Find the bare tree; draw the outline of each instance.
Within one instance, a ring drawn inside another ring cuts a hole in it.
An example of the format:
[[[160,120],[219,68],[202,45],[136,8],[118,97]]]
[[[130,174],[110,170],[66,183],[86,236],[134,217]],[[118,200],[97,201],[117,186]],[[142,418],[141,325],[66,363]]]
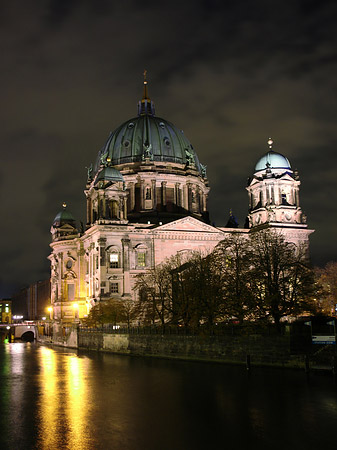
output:
[[[315,268],[315,273],[316,281],[318,289],[317,297],[318,307],[321,313],[329,315],[336,315],[337,295],[337,262],[331,261],[326,264],[324,268]]]
[[[220,242],[214,251],[219,263],[213,267],[221,273],[221,280],[223,299],[223,303],[222,312],[225,319],[236,318],[241,322],[252,317],[255,313],[255,303],[253,293],[249,281],[250,273],[252,268],[250,259],[251,251],[251,242],[248,236],[243,236],[233,232],[229,237]]]
[[[281,317],[289,315],[294,315],[305,312],[312,312],[314,308],[313,298],[315,290],[313,272],[308,262],[306,249],[294,245],[286,241],[282,235],[276,231],[267,229],[251,234],[251,248],[248,263],[250,268],[249,285],[256,302],[257,312],[261,317],[272,318],[279,329]]]
[[[92,308],[85,322],[87,325],[100,326],[104,324],[121,325],[125,324],[130,326],[130,324],[136,317],[137,312],[135,307],[135,303],[133,300],[129,299],[110,298],[101,301]]]
[[[140,316],[141,316],[144,323],[148,322],[155,324],[158,319],[163,326],[167,323],[171,321],[173,309],[172,304],[173,293],[172,292],[172,273],[176,266],[176,264],[180,264],[178,257],[174,257],[155,267],[150,269],[146,273],[138,274],[134,289],[138,291],[139,303],[138,307]]]

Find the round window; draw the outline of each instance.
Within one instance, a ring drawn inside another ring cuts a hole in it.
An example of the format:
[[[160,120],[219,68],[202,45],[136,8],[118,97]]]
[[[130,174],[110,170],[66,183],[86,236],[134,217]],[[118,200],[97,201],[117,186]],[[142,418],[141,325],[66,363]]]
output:
[[[69,259],[66,263],[66,267],[67,269],[71,269],[73,265],[73,261]]]

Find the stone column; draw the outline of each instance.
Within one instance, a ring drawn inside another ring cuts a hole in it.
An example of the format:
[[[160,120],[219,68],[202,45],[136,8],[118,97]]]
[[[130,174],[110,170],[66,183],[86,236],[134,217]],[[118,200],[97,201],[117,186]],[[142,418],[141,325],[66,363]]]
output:
[[[188,211],[192,211],[192,185],[191,183],[187,183],[187,194],[188,204],[188,208],[187,206]]]
[[[183,193],[182,205],[184,209],[188,210],[188,188],[185,184],[183,187],[183,190],[182,195]]]
[[[130,184],[130,211],[133,211],[135,207],[135,183],[133,182],[131,183]]]
[[[196,186],[196,193],[197,199],[196,199],[198,207],[197,213],[201,213],[202,209],[202,207],[201,194],[199,186]]]
[[[91,224],[92,223],[92,219],[91,204],[91,200],[88,196],[87,198],[87,224]]]
[[[99,254],[100,260],[99,258],[100,264],[100,266],[105,266],[106,264],[105,250],[106,244],[106,238],[99,238],[98,241],[99,250]]]
[[[122,253],[123,257],[122,266],[124,271],[126,271],[130,270],[129,251],[130,243],[130,239],[126,238],[124,239],[122,239]]]
[[[295,193],[295,198],[296,206],[298,207],[300,206],[299,197],[299,190],[297,187]]]
[[[126,220],[127,220],[127,199],[128,198],[124,197],[123,202],[123,210],[124,212],[123,217],[124,215],[123,219]]]
[[[144,200],[144,181],[142,178],[140,181],[140,209],[143,210],[145,209]]]
[[[203,193],[203,211],[206,212],[207,210],[207,201],[208,197],[206,193]]]
[[[152,188],[152,208],[155,209],[156,209],[156,203],[157,199],[156,194],[156,180],[154,179],[155,180],[151,180]]]
[[[166,187],[167,183],[166,181],[162,181],[161,185],[162,195],[162,205],[165,209],[166,205]]]
[[[123,275],[123,290],[122,295],[130,295],[131,290],[130,285],[130,239],[126,238],[122,240],[122,255],[123,261],[122,259]]]
[[[178,209],[181,205],[180,192],[180,183],[175,183],[175,202]]]

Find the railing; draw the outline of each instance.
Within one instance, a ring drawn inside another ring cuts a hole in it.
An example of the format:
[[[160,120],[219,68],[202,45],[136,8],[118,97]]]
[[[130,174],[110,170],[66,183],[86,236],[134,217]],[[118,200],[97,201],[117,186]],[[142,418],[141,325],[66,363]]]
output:
[[[210,336],[219,336],[230,335],[234,336],[255,335],[285,335],[286,329],[283,325],[279,331],[273,324],[268,324],[264,326],[259,326],[228,324],[223,324],[209,328],[205,326],[194,327],[190,327],[171,325],[167,325],[163,326],[159,325],[145,326],[121,326],[109,324],[105,324],[101,326],[80,326],[78,330],[85,332],[94,333],[98,332],[110,334],[152,335],[161,335]]]

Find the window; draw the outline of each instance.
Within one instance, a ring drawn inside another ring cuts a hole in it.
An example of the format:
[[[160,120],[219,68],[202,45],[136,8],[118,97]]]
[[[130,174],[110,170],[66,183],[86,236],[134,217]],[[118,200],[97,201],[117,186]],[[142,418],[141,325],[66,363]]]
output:
[[[73,284],[68,284],[68,301],[70,301],[74,300],[75,296],[75,285]]]
[[[146,253],[142,251],[143,252],[137,252],[137,266],[140,267],[145,267],[146,263]]]
[[[119,291],[119,286],[117,282],[110,282],[110,293],[118,293]]]
[[[109,267],[112,268],[118,268],[119,266],[119,254],[117,253],[110,253],[109,258]]]

